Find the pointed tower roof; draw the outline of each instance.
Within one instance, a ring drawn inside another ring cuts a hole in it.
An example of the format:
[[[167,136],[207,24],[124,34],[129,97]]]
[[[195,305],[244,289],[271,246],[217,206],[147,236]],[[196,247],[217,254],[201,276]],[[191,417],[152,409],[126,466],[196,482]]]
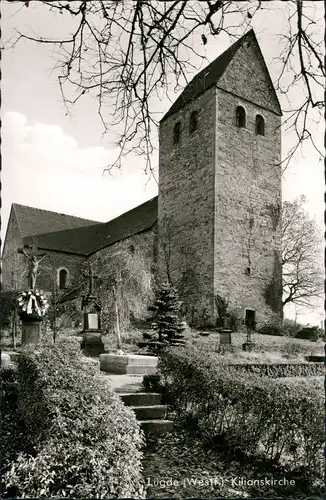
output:
[[[194,77],[161,120],[161,122],[184,107],[188,103],[202,94],[213,86],[217,84],[239,49],[246,43],[254,42],[258,48],[260,53],[272,88],[275,95],[277,111],[280,115],[282,114],[280,105],[266,65],[253,29],[252,29],[244,35],[206,67],[202,70]]]

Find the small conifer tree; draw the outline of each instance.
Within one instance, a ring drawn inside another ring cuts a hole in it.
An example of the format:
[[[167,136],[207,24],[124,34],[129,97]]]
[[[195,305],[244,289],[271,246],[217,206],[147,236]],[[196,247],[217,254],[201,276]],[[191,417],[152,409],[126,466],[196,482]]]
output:
[[[179,313],[182,303],[178,298],[176,290],[166,282],[158,292],[157,297],[153,305],[148,308],[154,312],[154,335],[147,334],[146,337],[148,340],[148,347],[154,352],[159,352],[162,347],[169,345],[182,345],[185,343],[183,334],[184,328],[183,324],[180,320]]]

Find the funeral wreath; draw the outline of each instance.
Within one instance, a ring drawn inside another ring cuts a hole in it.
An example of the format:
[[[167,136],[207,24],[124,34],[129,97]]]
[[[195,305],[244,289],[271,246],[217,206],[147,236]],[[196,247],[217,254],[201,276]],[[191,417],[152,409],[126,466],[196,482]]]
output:
[[[39,290],[35,290],[22,291],[17,300],[18,302],[19,316],[20,314],[21,319],[27,318],[32,319],[43,319],[48,310],[49,304],[46,298]]]

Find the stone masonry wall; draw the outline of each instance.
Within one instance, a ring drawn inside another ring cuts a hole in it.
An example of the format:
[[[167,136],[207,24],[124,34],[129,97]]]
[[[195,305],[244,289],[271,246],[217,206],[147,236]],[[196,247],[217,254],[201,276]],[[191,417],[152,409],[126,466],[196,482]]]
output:
[[[30,287],[30,261],[23,255],[17,252],[18,248],[22,248],[23,244],[17,222],[14,213],[12,212],[9,219],[7,236],[3,252],[2,277],[3,290],[12,289],[16,289],[20,290]],[[57,276],[59,268],[64,268],[69,272],[68,286],[72,285],[76,279],[80,274],[82,264],[85,260],[84,256],[73,255],[57,252],[53,252],[46,250],[46,256],[39,264],[36,286],[40,289],[46,291],[52,291],[54,286],[57,281]]]
[[[20,290],[25,285],[28,270],[27,259],[22,255],[17,252],[18,248],[22,247],[22,242],[18,225],[14,212],[12,210],[8,223],[9,230],[7,233],[2,255],[2,290],[16,289]]]
[[[166,264],[168,259],[164,259],[163,245],[168,246],[163,240],[169,239],[171,244],[170,273],[173,284],[177,285],[180,280],[187,281],[188,275],[194,284],[187,287],[182,298],[187,300],[189,306],[192,310],[193,320],[202,322],[212,309],[213,289],[213,252],[214,176],[214,159],[216,100],[216,89],[212,88],[187,105],[184,109],[166,119],[160,126],[158,232],[159,259],[160,275],[163,280],[166,275]],[[189,128],[190,114],[194,111],[198,111],[198,129],[190,135]],[[173,127],[179,120],[181,124],[181,140],[179,145],[173,145]],[[166,230],[166,216],[170,220],[171,230]]]
[[[98,251],[90,256],[89,259],[90,262],[94,261],[100,255],[112,255],[118,251],[122,251],[129,250],[130,246],[134,247],[135,251],[140,250],[145,253],[151,266],[153,265],[155,250],[155,229],[149,229],[148,231],[138,234],[132,236]]]
[[[54,286],[58,286],[58,271],[62,268],[68,270],[68,275],[67,288],[74,286],[81,273],[83,263],[87,260],[83,256],[67,254],[58,252],[45,251],[47,254],[40,264],[38,273],[36,286],[41,290],[53,292]]]
[[[280,116],[267,108],[272,109],[273,100],[268,90],[268,82],[264,81],[264,69],[255,46],[241,49],[229,67],[221,84],[228,90],[217,89],[216,185],[215,228],[215,263],[214,284],[215,292],[229,299],[231,309],[244,319],[246,309],[252,309],[256,311],[257,326],[269,322],[279,322],[282,316],[281,301],[281,221],[281,147]],[[272,309],[264,300],[264,288],[272,279],[277,290],[277,300]],[[236,127],[236,108],[239,104],[245,108],[247,117],[246,129]],[[261,114],[265,121],[265,136],[255,135],[255,114]],[[264,101],[262,90],[256,86],[258,80],[265,91],[265,110],[262,106]],[[231,94],[230,88],[246,98],[244,99]]]
[[[254,41],[250,45],[240,48],[219,82],[217,88],[212,88],[160,124],[160,175],[158,219],[160,272],[162,276],[166,275],[163,247],[166,217],[170,218],[170,274],[174,284],[179,284],[182,277],[190,271],[191,282],[188,287],[188,300],[195,305],[195,322],[203,323],[205,316],[210,323],[216,320],[214,295],[218,294],[229,300],[230,308],[242,319],[245,315],[245,309],[255,309],[258,326],[269,321],[278,321],[281,317],[281,271],[280,266],[281,244],[281,168],[277,165],[281,158],[281,143],[279,110],[261,54]],[[264,288],[272,279],[277,297],[272,309],[264,300]],[[247,113],[247,125],[245,129],[237,129],[235,115],[237,105],[243,106]],[[255,117],[258,112],[265,118],[265,136],[255,136]],[[193,110],[198,110],[198,129],[193,134],[189,134],[189,117]],[[173,145],[173,127],[179,120],[182,127],[180,145]]]

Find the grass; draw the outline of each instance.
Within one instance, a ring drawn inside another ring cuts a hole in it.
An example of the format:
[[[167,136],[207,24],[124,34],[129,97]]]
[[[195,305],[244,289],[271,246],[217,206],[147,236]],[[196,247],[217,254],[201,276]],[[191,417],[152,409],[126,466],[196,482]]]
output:
[[[261,352],[246,352],[242,350],[242,345],[246,339],[246,334],[241,332],[236,332],[231,334],[233,350],[235,351],[223,354],[223,359],[241,363],[276,363],[305,362],[305,356],[314,355],[324,355],[324,343],[322,340],[315,342],[288,337],[265,335],[258,333],[253,333],[252,340],[256,343]],[[188,334],[187,341],[188,345],[194,346],[198,349],[212,353],[216,351],[219,345],[219,333],[212,332],[207,336],[201,336],[196,332],[192,332]],[[222,355],[216,353],[217,359],[221,359]]]
[[[242,345],[246,339],[246,334],[241,332],[231,333],[233,352],[227,352],[222,355],[215,352],[219,345],[219,334],[215,332],[211,332],[206,336],[200,336],[199,332],[188,329],[185,334],[187,344],[215,356],[218,361],[238,363],[291,363],[296,362],[300,363],[307,362],[304,356],[315,355],[324,355],[324,343],[322,340],[315,342],[279,336],[265,335],[258,333],[253,333],[253,340],[261,351],[259,352],[246,352],[242,350]],[[122,331],[121,336],[124,351],[132,354],[146,351],[139,348],[137,343],[143,340],[144,329],[134,329],[128,332]],[[105,348],[107,352],[115,352],[117,349],[117,338],[115,332],[111,332],[106,334],[102,337]],[[80,329],[72,328],[68,328],[59,333],[57,337],[68,336],[74,336],[81,341],[81,334]],[[2,348],[13,348],[10,336],[6,336],[1,339]],[[17,344],[19,346],[19,338]]]

